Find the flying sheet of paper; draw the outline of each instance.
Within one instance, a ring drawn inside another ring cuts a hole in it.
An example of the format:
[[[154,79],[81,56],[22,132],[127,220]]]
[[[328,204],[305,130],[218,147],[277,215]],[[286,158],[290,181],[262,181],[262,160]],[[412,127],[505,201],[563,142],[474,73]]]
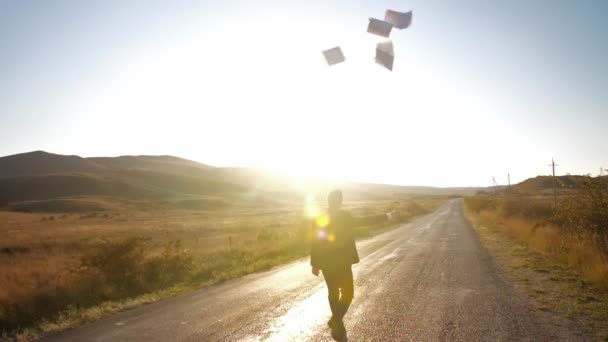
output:
[[[369,22],[367,32],[385,37],[389,37],[392,28],[392,24],[388,22],[381,20],[373,18],[369,18]]]
[[[390,9],[386,11],[384,20],[389,23],[393,26],[398,29],[403,29],[407,28],[411,25],[412,21],[412,11],[406,12],[405,13],[394,11]]]
[[[391,40],[384,42],[378,43],[376,47],[376,54],[375,61],[379,64],[388,69],[392,71],[394,59],[394,53],[393,44]]]
[[[394,48],[393,44],[391,40],[388,40],[388,41],[377,43],[377,49],[378,49],[383,52],[388,54],[394,56]]]
[[[343,53],[340,47],[339,46],[323,51],[323,54],[329,66],[336,64],[346,61]]]

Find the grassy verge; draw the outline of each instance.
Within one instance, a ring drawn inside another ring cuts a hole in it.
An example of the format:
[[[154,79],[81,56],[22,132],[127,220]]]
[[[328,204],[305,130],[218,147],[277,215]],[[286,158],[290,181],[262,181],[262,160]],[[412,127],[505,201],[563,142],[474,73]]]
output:
[[[500,205],[481,208],[474,203],[475,199],[466,202],[465,212],[478,234],[482,243],[496,258],[498,262],[520,288],[530,295],[533,305],[540,310],[556,312],[568,318],[580,321],[590,332],[600,340],[608,340],[608,290],[605,283],[607,266],[604,259],[592,245],[583,240],[575,239],[559,227],[541,223],[525,215],[505,215],[505,210],[501,210]],[[534,204],[522,206],[529,210]]]
[[[169,215],[151,217],[134,214],[95,218],[89,230],[81,218],[48,219],[28,216],[23,226],[34,226],[21,241],[13,239],[0,257],[6,259],[8,266],[0,276],[7,281],[0,288],[0,314],[2,327],[1,340],[31,340],[100,319],[122,311],[244,275],[264,270],[305,256],[308,252],[307,221],[294,216],[294,211],[284,207],[280,211],[266,212],[262,210],[225,214],[212,213],[207,219],[199,212],[179,212],[173,220]],[[374,214],[399,206],[403,215],[402,222],[433,211],[443,200],[434,198],[420,200],[363,202],[350,204],[349,209],[356,215]],[[368,237],[395,227],[393,223],[358,228],[356,232],[357,237]],[[139,230],[131,228],[115,229],[115,225],[128,224],[136,221],[147,228]],[[18,218],[11,216],[10,234],[19,225]],[[165,221],[161,229],[147,222]],[[201,226],[202,222],[215,225],[212,229]],[[111,235],[97,236],[101,230]],[[221,229],[218,222],[226,224]]]

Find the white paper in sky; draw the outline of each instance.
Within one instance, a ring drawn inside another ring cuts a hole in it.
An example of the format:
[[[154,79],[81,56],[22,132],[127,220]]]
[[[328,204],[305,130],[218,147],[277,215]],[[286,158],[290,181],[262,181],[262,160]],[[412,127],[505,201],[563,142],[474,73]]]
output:
[[[368,27],[367,32],[385,37],[389,37],[392,28],[392,24],[388,22],[381,20],[373,18],[369,18],[369,23]]]
[[[393,44],[391,40],[384,42],[378,43],[376,47],[376,54],[375,61],[379,64],[388,69],[392,71],[394,59],[394,53]]]
[[[340,47],[339,46],[323,51],[323,54],[329,66],[340,63],[345,61],[345,57]]]
[[[407,28],[411,25],[412,21],[412,11],[406,12],[405,13],[401,12],[394,11],[390,9],[386,11],[384,20],[389,23],[393,26],[398,29],[403,29]]]

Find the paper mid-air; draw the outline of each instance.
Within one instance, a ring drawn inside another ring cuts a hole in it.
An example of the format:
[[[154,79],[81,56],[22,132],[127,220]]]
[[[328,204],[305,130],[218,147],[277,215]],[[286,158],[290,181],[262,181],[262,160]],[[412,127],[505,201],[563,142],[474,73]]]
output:
[[[369,18],[367,32],[382,37],[389,38],[393,27],[399,30],[405,29],[411,26],[412,20],[412,11],[406,12],[400,12],[388,9],[386,10],[384,20],[373,18]],[[392,71],[395,55],[392,41],[377,42],[375,59],[376,63]],[[344,54],[339,46],[323,51],[324,56],[328,65],[332,65],[341,63],[345,61]]]
[[[390,23],[394,27],[398,29],[404,29],[408,28],[411,24],[412,20],[412,11],[406,12],[405,13],[394,11],[390,9],[386,11],[384,21]]]
[[[389,37],[393,25],[389,22],[373,18],[369,18],[369,22],[367,32],[373,34],[375,34],[384,37]]]
[[[339,47],[334,47],[334,48],[323,51],[323,54],[328,64],[328,65],[332,65],[340,63],[345,61],[345,58],[343,53],[340,47],[338,46]]]
[[[378,43],[376,47],[376,52],[375,61],[379,64],[392,71],[393,64],[394,58],[394,53],[393,44],[391,40],[384,42]]]

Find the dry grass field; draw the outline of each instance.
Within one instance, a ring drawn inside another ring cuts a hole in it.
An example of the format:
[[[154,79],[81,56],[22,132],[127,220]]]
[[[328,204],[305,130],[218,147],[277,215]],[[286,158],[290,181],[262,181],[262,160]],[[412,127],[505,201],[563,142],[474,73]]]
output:
[[[498,261],[510,275],[531,297],[540,310],[558,312],[569,318],[582,322],[600,340],[608,339],[608,255],[606,248],[608,233],[608,195],[602,179],[596,179],[597,183],[583,184],[579,190],[562,193],[555,207],[552,196],[535,193],[525,195],[504,193],[492,196],[473,196],[465,199],[466,212],[478,233],[482,242],[496,257]]]
[[[315,203],[301,203],[287,202],[283,205],[253,207],[217,208],[212,210],[154,209],[143,207],[140,211],[132,207],[96,212],[66,213],[28,213],[0,211],[0,326],[5,337],[14,336],[28,337],[77,325],[89,320],[94,320],[121,309],[267,268],[307,255],[307,207]],[[355,216],[382,213],[396,207],[402,211],[404,220],[429,212],[442,201],[437,198],[409,200],[374,200],[345,203]],[[388,223],[369,227],[360,227],[356,232],[360,238],[391,228]]]

